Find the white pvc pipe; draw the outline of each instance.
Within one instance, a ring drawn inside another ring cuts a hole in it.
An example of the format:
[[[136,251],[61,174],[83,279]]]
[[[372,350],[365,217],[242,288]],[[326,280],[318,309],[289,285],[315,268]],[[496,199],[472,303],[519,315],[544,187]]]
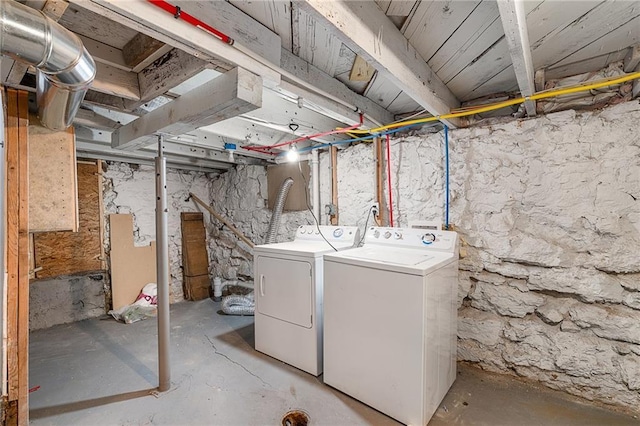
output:
[[[319,225],[321,220],[320,211],[321,213],[320,204],[320,193],[319,170],[319,154],[318,150],[312,150],[311,153],[312,177],[312,201],[313,213],[317,220]]]

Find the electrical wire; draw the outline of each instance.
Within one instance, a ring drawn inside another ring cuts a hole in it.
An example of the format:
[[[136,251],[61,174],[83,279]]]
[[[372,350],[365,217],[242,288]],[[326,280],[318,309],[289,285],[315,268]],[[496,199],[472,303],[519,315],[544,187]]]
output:
[[[620,77],[606,80],[591,84],[574,86],[561,89],[553,89],[548,91],[540,92],[530,96],[521,97],[506,101],[460,112],[451,113],[419,119],[393,123],[368,130],[352,130],[351,132],[355,134],[378,133],[385,130],[408,125],[424,123],[462,117],[496,110],[530,101],[543,99],[560,96],[568,94],[591,90],[619,84],[640,78],[640,71]]]
[[[301,164],[298,160],[298,167],[302,179],[304,184],[305,199],[308,210],[311,214],[314,220],[316,227],[318,231],[319,235],[321,235],[324,240],[334,251],[338,251],[326,238],[320,229],[319,222],[312,210],[309,199],[308,188],[308,184],[302,171]]]
[[[363,242],[365,238],[368,226],[369,219],[374,208],[373,204],[369,209],[365,223],[364,231],[360,240],[357,245],[357,247],[360,247]]]

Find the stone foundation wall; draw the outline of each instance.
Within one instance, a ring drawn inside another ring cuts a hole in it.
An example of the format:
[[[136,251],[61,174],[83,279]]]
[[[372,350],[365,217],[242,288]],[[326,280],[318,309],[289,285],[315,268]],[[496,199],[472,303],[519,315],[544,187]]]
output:
[[[261,166],[239,166],[219,176],[212,181],[210,196],[213,208],[238,228],[250,240],[255,244],[264,244],[272,212],[266,207],[268,195],[266,168]],[[211,219],[208,229],[208,248],[211,259],[210,270],[212,278],[218,276],[226,280],[252,281],[253,277],[253,258],[251,249],[229,230],[214,219]],[[299,225],[312,223],[313,219],[308,211],[284,212],[281,217],[281,224],[277,241],[288,241],[294,238],[296,229]]]
[[[526,376],[550,386],[590,399],[637,408],[640,403],[640,124],[640,106],[636,100],[598,112],[565,111],[527,120],[504,120],[450,132],[451,218],[463,241],[459,291],[459,359],[474,362],[489,370]],[[392,139],[392,187],[396,226],[406,226],[410,220],[433,219],[444,221],[444,182],[443,133]],[[364,224],[367,210],[374,197],[375,164],[369,143],[342,150],[339,155],[339,212],[341,225]],[[323,201],[329,198],[329,179],[323,179]],[[322,154],[325,176],[329,154]]]
[[[144,246],[155,240],[155,172],[153,166],[140,166],[117,162],[109,162],[104,174],[105,238],[104,242],[106,256],[110,253],[109,214],[133,214],[134,244]],[[172,303],[184,300],[182,266],[180,213],[184,211],[201,211],[194,202],[188,199],[190,191],[206,202],[210,201],[209,195],[212,176],[199,172],[190,172],[167,169],[167,202],[169,211],[168,224],[170,268],[170,295]],[[204,218],[206,224],[208,215],[205,211]]]

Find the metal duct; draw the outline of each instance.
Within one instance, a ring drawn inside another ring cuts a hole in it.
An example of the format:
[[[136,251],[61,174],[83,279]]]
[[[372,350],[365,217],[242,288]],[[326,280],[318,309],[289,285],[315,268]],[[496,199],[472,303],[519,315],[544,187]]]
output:
[[[37,68],[37,88],[38,114],[43,125],[53,130],[63,130],[70,126],[86,92],[94,79],[96,71],[95,63],[77,36],[39,11],[23,5],[13,0],[0,0],[0,53],[11,57],[16,60],[30,64]]]
[[[289,176],[283,183],[278,193],[273,209],[273,211],[266,238],[266,243],[268,244],[276,242],[278,231],[279,231],[280,221],[282,213],[290,187],[294,184],[294,180]]]

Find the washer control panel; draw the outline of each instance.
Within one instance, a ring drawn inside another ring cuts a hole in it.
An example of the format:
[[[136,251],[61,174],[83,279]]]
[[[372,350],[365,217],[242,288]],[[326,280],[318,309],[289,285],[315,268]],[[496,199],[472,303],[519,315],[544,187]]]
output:
[[[331,226],[323,225],[319,226],[313,225],[302,225],[297,228],[296,233],[295,240],[316,241],[324,241],[325,239],[330,242],[339,242],[350,243],[354,245],[358,243],[360,239],[360,233],[358,228],[354,226]]]
[[[429,230],[413,228],[398,228],[376,227],[370,227],[367,231],[365,237],[365,245],[372,244],[414,248],[421,247],[441,251],[454,252],[457,241],[457,233],[452,231],[433,230]]]

